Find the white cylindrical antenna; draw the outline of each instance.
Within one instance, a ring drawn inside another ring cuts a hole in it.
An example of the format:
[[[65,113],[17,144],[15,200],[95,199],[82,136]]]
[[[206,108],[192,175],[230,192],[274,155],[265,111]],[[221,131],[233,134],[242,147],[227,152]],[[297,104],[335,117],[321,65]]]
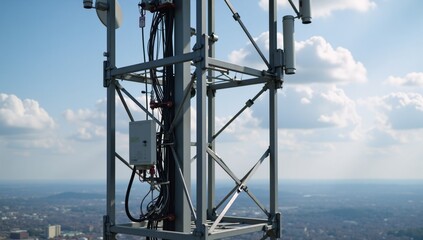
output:
[[[311,0],[299,0],[299,10],[303,25],[304,24],[309,24],[312,22],[311,11]]]
[[[296,69],[295,68],[295,59],[294,26],[294,16],[289,15],[283,17],[283,36],[284,54],[284,58],[285,74],[295,74]]]
[[[83,4],[84,8],[89,9],[93,8],[93,0],[83,0]]]

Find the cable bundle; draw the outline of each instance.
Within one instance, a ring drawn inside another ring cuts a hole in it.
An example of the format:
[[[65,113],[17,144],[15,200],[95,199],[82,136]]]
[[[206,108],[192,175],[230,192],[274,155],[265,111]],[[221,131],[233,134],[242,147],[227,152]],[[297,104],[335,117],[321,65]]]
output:
[[[174,71],[173,64],[162,68],[155,68],[149,69],[149,76],[151,80],[152,90],[150,102],[150,106],[153,110],[157,108],[161,117],[161,126],[156,135],[156,165],[149,169],[138,169],[134,166],[128,186],[125,198],[125,210],[129,219],[134,222],[139,222],[148,221],[147,228],[152,229],[157,229],[159,222],[165,220],[173,220],[174,215],[169,212],[170,182],[169,169],[173,169],[173,162],[171,148],[174,138],[173,133],[168,131],[175,115],[174,104]],[[156,8],[160,10],[153,13],[152,21],[147,46],[148,61],[153,61],[158,59],[161,51],[163,59],[164,58],[173,56],[173,38],[174,10],[173,5],[168,5],[168,7]],[[129,197],[133,182],[136,174],[138,174],[141,182],[147,182],[150,186],[150,190],[143,198],[140,204],[140,214],[138,218],[132,216],[129,210]],[[145,11],[139,3],[141,16],[144,18]],[[152,240],[155,238],[146,238]]]

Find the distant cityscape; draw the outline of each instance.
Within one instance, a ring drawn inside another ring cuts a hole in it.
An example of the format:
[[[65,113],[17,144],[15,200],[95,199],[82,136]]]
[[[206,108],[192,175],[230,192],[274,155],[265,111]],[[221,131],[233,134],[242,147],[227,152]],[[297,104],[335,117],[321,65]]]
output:
[[[413,182],[399,181],[395,182],[379,181],[362,182],[354,181],[324,181],[320,182],[304,181],[288,181],[280,183],[280,211],[282,215],[282,239],[423,239],[423,182]],[[89,240],[102,239],[103,234],[102,225],[102,220],[105,213],[105,188],[103,183],[84,183],[78,184],[62,183],[0,183],[0,240],[13,239],[68,239]],[[234,216],[263,217],[263,214],[247,196],[241,196],[227,214]],[[117,220],[120,224],[129,221],[124,212],[123,204],[125,184],[120,184],[117,191]],[[267,195],[266,185],[258,183],[249,186],[249,190],[262,197],[261,201],[267,204]],[[238,237],[232,239],[257,239],[261,238],[261,233]],[[217,198],[225,195],[230,185],[216,190]],[[140,239],[139,237],[119,235],[119,239]],[[137,202],[137,197],[132,201]]]

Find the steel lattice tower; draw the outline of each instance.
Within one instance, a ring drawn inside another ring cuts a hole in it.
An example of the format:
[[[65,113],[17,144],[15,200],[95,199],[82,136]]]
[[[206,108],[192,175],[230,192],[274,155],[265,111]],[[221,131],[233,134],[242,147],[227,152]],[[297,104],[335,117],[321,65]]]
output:
[[[278,131],[277,92],[282,88],[284,73],[291,74],[295,72],[294,60],[288,55],[293,54],[293,45],[283,50],[277,48],[277,0],[269,0],[268,28],[269,34],[269,56],[264,56],[244,25],[239,14],[228,0],[224,1],[267,67],[267,69],[255,69],[215,59],[215,23],[216,17],[214,0],[195,0],[195,43],[191,49],[191,1],[182,0],[166,1],[174,5],[174,55],[123,67],[116,67],[116,0],[107,0],[107,4],[102,6],[107,13],[107,50],[104,63],[104,86],[107,91],[107,212],[104,218],[104,240],[115,239],[117,234],[125,234],[165,239],[217,239],[255,232],[262,232],[262,239],[280,239],[281,225],[281,215],[278,211]],[[125,101],[124,94],[160,125],[161,123],[148,110],[148,106],[142,106],[120,83],[126,81],[151,84],[151,80],[143,72],[153,69],[166,66],[174,72],[172,108],[175,116],[167,125],[167,130],[171,129],[174,137],[172,145],[168,148],[171,162],[170,185],[171,199],[170,210],[175,217],[172,221],[165,219],[157,229],[150,229],[142,223],[116,223],[116,159],[128,164],[116,151],[116,99],[120,99],[132,123],[134,119]],[[266,91],[268,95],[268,148],[258,150],[262,155],[244,176],[238,177],[218,154],[215,145],[219,135],[241,114],[248,108]],[[216,92],[225,89],[231,89],[252,85],[262,85],[261,90],[250,99],[245,104],[223,127],[217,130],[215,120]],[[264,161],[268,163],[268,203],[263,204],[247,187],[248,182]],[[263,219],[227,216],[227,211],[235,204],[239,194],[244,194],[250,198],[265,215]],[[220,167],[234,181],[234,186],[223,199],[217,199],[215,194],[216,184],[216,167]],[[196,109],[196,141],[191,143],[190,91],[196,85],[195,105]],[[292,1],[288,0],[299,18],[305,23],[311,22],[309,1],[299,1],[300,12],[296,9]],[[194,195],[191,194],[191,149],[194,145],[196,151],[196,190]],[[222,71],[243,74],[243,80],[229,81],[218,81],[215,74]],[[284,38],[293,43],[293,38],[287,35],[293,34],[293,16],[284,16]],[[90,0],[84,0],[84,7],[89,8]],[[300,11],[306,5],[305,14]],[[195,67],[195,72],[191,72],[191,66]]]

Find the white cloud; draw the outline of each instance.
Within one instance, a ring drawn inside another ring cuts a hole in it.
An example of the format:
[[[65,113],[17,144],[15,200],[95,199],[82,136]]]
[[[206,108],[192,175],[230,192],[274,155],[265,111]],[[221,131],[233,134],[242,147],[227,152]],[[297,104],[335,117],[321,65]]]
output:
[[[266,67],[265,63],[262,60],[254,47],[251,43],[247,43],[245,47],[235,50],[230,53],[228,57],[230,62],[232,63],[254,67],[258,69],[265,69]],[[264,55],[266,56],[268,55],[269,37],[269,32],[262,32],[260,36],[254,39],[262,51],[264,50]],[[278,33],[278,42],[282,43],[283,39],[282,34]]]
[[[395,86],[423,86],[423,72],[411,72],[402,77],[389,76],[387,80],[385,81],[388,83]]]
[[[366,12],[376,7],[376,3],[374,1],[366,0],[320,0],[316,1],[312,1],[312,17],[327,17],[331,15],[334,11],[345,10],[352,10],[360,12]],[[264,10],[269,10],[268,0],[260,0],[258,5]],[[288,1],[284,0],[277,0],[277,7],[290,7]],[[298,10],[298,6],[297,1],[294,1],[296,6]]]
[[[412,93],[398,92],[396,93],[392,93],[380,99],[384,105],[389,107],[384,109],[386,114],[388,118],[389,123],[393,129],[404,130],[408,129],[412,129],[423,128],[423,96],[418,93]]]
[[[77,110],[69,109],[65,110],[63,114],[64,117],[67,122],[76,127],[73,131],[72,136],[74,139],[83,141],[104,139],[106,137],[107,103],[107,99],[99,99],[93,108],[75,109]],[[130,119],[121,102],[120,98],[116,98],[116,131],[124,134],[128,134],[128,126]],[[135,121],[141,120],[145,120],[145,114],[140,107],[129,98],[124,95],[124,99]],[[145,106],[145,95],[140,97],[136,97],[137,101]],[[154,111],[154,115],[158,118],[158,111]]]
[[[341,89],[333,86],[325,92],[321,93],[320,97],[338,109],[330,113],[322,113],[319,118],[319,121],[331,123],[339,127],[347,127],[350,123],[355,125],[359,124],[361,120],[356,111],[355,102],[346,96],[345,92]]]
[[[363,137],[362,139],[371,147],[381,148],[390,147],[399,147],[403,145],[421,141],[421,131],[423,131],[423,97],[420,93],[402,92],[395,92],[384,96],[359,99],[357,102],[363,110],[366,109],[371,110],[366,114],[367,122],[364,127],[360,129],[361,134]]]
[[[326,142],[345,140],[356,140],[359,136],[356,130],[361,127],[362,119],[357,111],[355,101],[347,96],[344,90],[333,85],[315,85],[311,86],[301,85],[288,86],[279,92],[278,117],[279,128],[296,132],[298,137],[305,141],[328,141]],[[263,127],[268,127],[268,112],[266,107],[267,101],[265,97],[252,106],[253,117],[257,118],[261,123]]]
[[[420,93],[402,92],[395,92],[386,95],[366,98],[357,100],[357,104],[360,108],[360,112],[365,118],[362,125],[358,131],[361,140],[370,147],[390,152],[389,148],[396,149],[400,149],[409,144],[413,144],[422,141],[421,133],[423,130],[423,97]]]
[[[11,95],[0,93],[0,133],[7,133],[11,134],[18,133],[35,131],[48,130],[55,128],[55,123],[54,121],[45,110],[41,107],[37,101],[30,99],[26,99],[22,100],[15,95]]]
[[[304,41],[295,43],[296,50],[297,72],[295,75],[286,76],[288,83],[338,83],[367,82],[367,70],[361,62],[356,61],[349,50],[341,47],[334,48],[322,37],[316,36]],[[247,46],[238,50],[232,51],[228,57],[230,62],[241,65],[251,66],[260,69],[266,68],[251,44],[247,44]],[[266,51],[267,56],[269,33],[264,31],[256,40],[257,44]],[[278,33],[278,44],[282,46],[283,38],[282,34]]]
[[[64,112],[64,116],[67,121],[74,123],[83,124],[87,122],[87,121],[91,121],[95,120],[97,122],[98,120],[102,120],[106,119],[106,117],[105,112],[87,109],[79,109],[74,111],[69,109],[68,109]]]
[[[48,149],[50,154],[55,153],[67,153],[71,151],[71,149],[56,132],[58,129],[56,123],[44,108],[43,109],[36,100],[28,99],[23,100],[14,95],[11,95],[0,93],[0,151],[7,152],[14,156],[30,156],[36,152]]]
[[[106,130],[105,126],[106,122],[106,117],[105,110],[101,111],[102,110],[81,109],[75,110],[67,109],[63,114],[66,120],[77,127],[76,131],[73,135],[73,137],[79,140],[90,140],[102,138],[106,137]],[[102,104],[99,101],[98,104]]]
[[[334,48],[322,37],[316,36],[304,41],[298,42],[296,45],[297,73],[295,75],[286,77],[291,83],[308,83],[313,82],[330,83],[367,82],[367,70],[361,62],[356,61],[349,50],[341,47]]]

